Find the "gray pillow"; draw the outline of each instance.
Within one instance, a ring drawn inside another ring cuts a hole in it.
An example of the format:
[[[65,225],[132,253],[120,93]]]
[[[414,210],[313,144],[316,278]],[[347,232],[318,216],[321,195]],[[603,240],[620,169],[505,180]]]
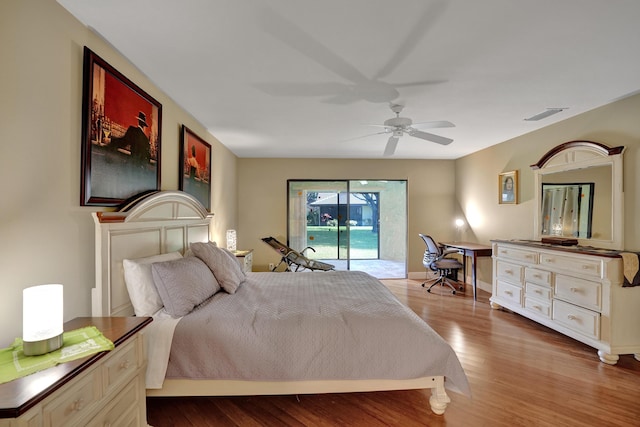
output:
[[[245,281],[246,276],[235,256],[229,251],[223,248],[220,248],[210,243],[193,243],[189,246],[195,256],[204,261],[211,270],[221,287],[230,294],[235,293],[239,286]]]
[[[187,257],[171,261],[152,263],[151,268],[154,282],[166,310],[172,317],[182,317],[220,290],[220,286],[209,268],[203,261],[196,257]]]

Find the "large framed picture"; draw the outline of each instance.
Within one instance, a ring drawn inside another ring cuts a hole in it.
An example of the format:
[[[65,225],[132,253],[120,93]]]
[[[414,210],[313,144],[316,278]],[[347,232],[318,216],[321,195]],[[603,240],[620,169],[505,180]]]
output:
[[[518,204],[518,170],[506,172],[498,174],[498,194],[499,204]]]
[[[135,195],[147,191],[160,190],[160,163],[162,105],[85,46],[84,52],[82,145],[81,156],[81,206],[116,206]]]
[[[180,176],[179,189],[193,196],[200,201],[209,212],[211,208],[211,145],[198,136],[186,126],[182,125],[180,158],[179,163],[181,172]]]

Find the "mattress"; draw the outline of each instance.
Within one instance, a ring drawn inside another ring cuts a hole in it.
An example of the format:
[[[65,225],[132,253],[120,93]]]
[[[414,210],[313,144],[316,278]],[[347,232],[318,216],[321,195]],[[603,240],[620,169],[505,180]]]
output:
[[[377,279],[363,272],[332,271],[300,273],[247,273],[246,279],[234,294],[219,292],[176,322],[165,378],[178,379],[207,379],[265,381],[412,379],[428,376],[445,376],[446,388],[469,395],[467,378],[453,349],[425,322],[401,302]]]

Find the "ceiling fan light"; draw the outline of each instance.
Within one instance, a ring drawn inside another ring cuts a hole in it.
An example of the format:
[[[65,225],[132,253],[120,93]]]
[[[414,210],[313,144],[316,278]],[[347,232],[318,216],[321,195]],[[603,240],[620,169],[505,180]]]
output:
[[[547,108],[546,110],[533,116],[523,119],[526,121],[537,121],[558,113],[562,111],[568,109],[566,108]]]

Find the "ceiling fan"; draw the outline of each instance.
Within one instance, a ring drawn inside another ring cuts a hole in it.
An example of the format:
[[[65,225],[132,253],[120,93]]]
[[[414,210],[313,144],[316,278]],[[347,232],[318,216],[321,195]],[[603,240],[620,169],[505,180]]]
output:
[[[445,1],[437,0],[429,5],[420,15],[396,51],[374,76],[370,77],[309,34],[298,23],[290,21],[272,9],[264,8],[261,13],[263,31],[342,78],[337,81],[319,82],[310,83],[282,82],[254,83],[255,87],[271,95],[278,96],[313,96],[322,98],[327,103],[342,105],[363,101],[375,103],[385,103],[397,99],[400,95],[398,88],[438,84],[445,82],[445,80],[429,80],[398,83],[390,83],[384,80],[394,72],[399,64],[412,55],[414,50],[445,9]]]
[[[384,151],[384,156],[392,156],[395,152],[399,139],[405,133],[413,137],[437,143],[443,145],[447,145],[454,141],[452,139],[419,130],[414,126],[426,128],[436,128],[455,127],[454,124],[448,121],[433,121],[413,124],[411,118],[399,117],[404,105],[394,104],[389,105],[391,109],[397,116],[386,120],[383,125],[370,125],[373,126],[382,127],[386,130],[371,135],[391,133]]]

